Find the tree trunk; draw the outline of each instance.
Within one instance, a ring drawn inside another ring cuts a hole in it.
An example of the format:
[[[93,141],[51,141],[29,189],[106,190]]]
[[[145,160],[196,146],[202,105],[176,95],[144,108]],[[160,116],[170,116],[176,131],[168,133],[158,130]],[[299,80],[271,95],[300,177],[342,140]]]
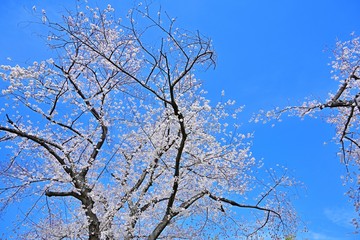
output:
[[[82,204],[85,211],[85,214],[88,219],[89,227],[88,225],[89,236],[88,240],[100,240],[101,233],[100,230],[100,222],[97,216],[93,211],[94,202],[91,197],[88,196],[88,191],[84,191],[82,200]]]

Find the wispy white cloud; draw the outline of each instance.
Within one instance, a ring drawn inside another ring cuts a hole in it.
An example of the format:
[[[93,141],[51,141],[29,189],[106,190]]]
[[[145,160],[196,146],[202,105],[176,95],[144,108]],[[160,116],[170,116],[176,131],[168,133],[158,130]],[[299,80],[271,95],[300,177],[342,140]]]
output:
[[[314,232],[311,231],[307,233],[304,239],[315,240],[343,240],[343,238],[334,237],[329,235],[325,233],[315,232]]]
[[[355,228],[354,227],[351,222],[356,216],[354,211],[352,209],[338,208],[327,208],[325,209],[324,210],[324,214],[330,221],[339,226],[351,229]]]
[[[299,239],[314,240],[351,240],[358,239],[359,235],[354,235],[354,226],[352,225],[352,221],[356,216],[355,211],[350,207],[334,207],[330,208],[326,208],[322,210],[323,216],[327,219],[322,219],[326,221],[321,221],[320,225],[315,226],[307,232],[302,234]]]

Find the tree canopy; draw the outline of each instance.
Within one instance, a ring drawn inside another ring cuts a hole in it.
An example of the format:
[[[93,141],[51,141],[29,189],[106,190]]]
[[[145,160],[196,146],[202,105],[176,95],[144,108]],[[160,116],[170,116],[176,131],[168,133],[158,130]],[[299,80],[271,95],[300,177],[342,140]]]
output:
[[[296,216],[285,192],[295,183],[283,172],[268,171],[268,181],[264,182],[258,176],[262,163],[253,158],[250,149],[251,134],[243,133],[238,125],[233,124],[241,112],[233,100],[225,100],[212,105],[207,98],[201,82],[194,73],[214,66],[215,54],[210,40],[198,32],[190,32],[177,27],[174,19],[160,11],[156,13],[146,6],[139,6],[130,10],[127,16],[116,18],[112,6],[102,9],[79,5],[75,10],[69,10],[62,21],[54,21],[43,9],[40,19],[49,32],[47,36],[48,46],[54,54],[53,58],[23,66],[2,65],[1,77],[7,85],[2,91],[0,118],[0,141],[6,157],[1,163],[0,201],[2,209],[17,201],[25,204],[26,216],[22,221],[22,227],[16,231],[17,236],[27,239],[129,239],[232,237],[288,236],[296,229]]]

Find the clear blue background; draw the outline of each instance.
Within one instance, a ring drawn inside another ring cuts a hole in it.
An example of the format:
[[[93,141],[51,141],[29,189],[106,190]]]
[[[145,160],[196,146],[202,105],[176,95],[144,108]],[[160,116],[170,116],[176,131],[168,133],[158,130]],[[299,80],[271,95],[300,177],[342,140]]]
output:
[[[324,122],[323,118],[302,120],[295,118],[288,118],[274,127],[260,124],[247,124],[251,114],[261,109],[271,109],[276,106],[297,105],[307,96],[325,100],[329,91],[336,91],[337,83],[331,79],[329,64],[332,50],[337,39],[345,40],[350,38],[350,33],[354,31],[360,35],[359,14],[360,0],[238,0],[156,0],[154,6],[161,2],[162,9],[178,19],[178,25],[188,30],[200,30],[203,34],[212,38],[217,54],[217,68],[201,75],[209,92],[209,97],[214,101],[218,100],[221,90],[225,90],[226,96],[236,100],[238,104],[246,107],[242,118],[238,123],[244,123],[243,131],[254,132],[253,153],[259,159],[263,159],[267,167],[280,163],[289,168],[292,175],[305,184],[305,190],[300,187],[298,197],[294,199],[298,212],[307,226],[310,232],[299,235],[299,239],[321,239],[325,240],[344,239],[359,239],[360,236],[352,234],[355,230],[350,223],[355,214],[351,205],[344,194],[346,190],[342,185],[340,177],[346,170],[340,165],[337,153],[339,147],[331,142],[335,130]],[[48,53],[38,35],[41,26],[30,22],[34,20],[31,6],[36,5],[38,14],[44,7],[49,15],[59,15],[64,12],[64,7],[72,8],[77,1],[66,1],[2,0],[0,4],[0,64],[25,64],[48,57]],[[132,5],[132,1],[108,1],[118,10],[125,11]],[[3,215],[0,221],[5,227],[12,213]],[[103,1],[90,1],[101,6]],[[5,231],[1,226],[0,231]]]

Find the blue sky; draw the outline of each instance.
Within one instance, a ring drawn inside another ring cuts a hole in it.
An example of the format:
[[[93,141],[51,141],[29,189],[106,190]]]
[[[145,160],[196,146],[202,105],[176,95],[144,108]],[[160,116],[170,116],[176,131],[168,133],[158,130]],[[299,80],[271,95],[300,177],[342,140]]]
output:
[[[178,18],[178,25],[188,30],[199,30],[205,35],[212,38],[217,55],[217,68],[201,74],[210,97],[215,102],[223,88],[226,92],[226,96],[237,101],[238,105],[245,105],[245,111],[239,123],[244,122],[244,131],[254,132],[253,152],[256,157],[263,160],[267,167],[279,163],[289,168],[292,175],[304,183],[305,188],[298,191],[299,195],[295,201],[297,209],[308,228],[309,232],[300,236],[300,239],[356,239],[360,237],[352,234],[354,230],[349,222],[354,215],[352,207],[344,195],[346,190],[342,185],[340,176],[345,170],[340,164],[337,156],[338,146],[331,142],[335,130],[320,117],[316,119],[304,119],[288,118],[275,126],[247,124],[251,114],[261,109],[271,109],[276,106],[296,105],[308,96],[325,100],[329,91],[335,91],[337,84],[331,79],[329,63],[332,49],[337,39],[347,40],[353,31],[360,34],[359,20],[355,11],[360,8],[360,2],[356,0],[337,1],[333,0],[224,0],[220,1],[214,0],[157,0],[170,15]],[[25,63],[43,59],[48,54],[37,34],[39,26],[28,23],[33,20],[31,12],[32,5],[36,5],[38,9],[45,8],[49,14],[58,14],[63,10],[62,6],[73,7],[76,1],[64,1],[2,0],[0,7],[0,27],[2,31],[0,38],[0,63],[5,64]],[[109,1],[117,9],[127,9],[132,1]],[[6,221],[6,214],[0,221]]]

